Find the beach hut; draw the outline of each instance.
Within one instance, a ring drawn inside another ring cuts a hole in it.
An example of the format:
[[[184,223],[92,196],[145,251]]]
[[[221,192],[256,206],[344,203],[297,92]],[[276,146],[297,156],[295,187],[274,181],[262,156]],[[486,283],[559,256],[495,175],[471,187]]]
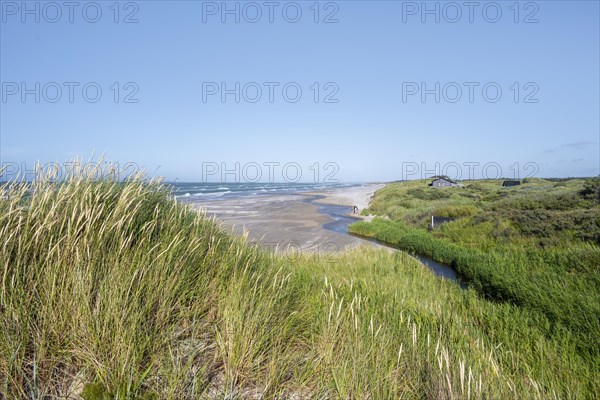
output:
[[[432,177],[433,181],[431,182],[429,186],[436,187],[454,187],[461,186],[457,181],[453,180],[446,176],[436,176]]]

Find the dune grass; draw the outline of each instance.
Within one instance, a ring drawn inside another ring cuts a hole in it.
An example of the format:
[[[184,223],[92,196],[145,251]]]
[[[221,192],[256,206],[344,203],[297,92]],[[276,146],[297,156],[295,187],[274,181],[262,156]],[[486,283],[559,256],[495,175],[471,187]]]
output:
[[[600,180],[592,179],[549,180],[532,179],[515,188],[501,188],[501,181],[480,181],[468,183],[464,188],[430,188],[425,180],[390,184],[376,194],[369,211],[380,216],[370,223],[360,222],[349,227],[354,234],[375,238],[411,252],[425,255],[452,266],[473,289],[486,298],[514,304],[544,316],[548,323],[547,335],[551,337],[568,337],[576,343],[576,352],[586,359],[588,364],[597,368],[600,356],[600,209]],[[431,215],[451,217],[455,219],[433,230],[427,227]]]
[[[437,278],[406,253],[364,248],[325,257],[317,254],[273,255],[226,233],[213,221],[174,202],[165,186],[139,178],[124,182],[88,179],[77,174],[58,184],[42,179],[33,184],[6,184],[0,207],[0,398],[164,399],[229,398],[308,398],[357,399],[418,398],[440,399],[517,398],[521,399],[592,398],[598,391],[599,369],[576,351],[576,341],[567,335],[549,335],[547,317],[522,307],[484,300],[473,290],[462,290],[454,283]]]

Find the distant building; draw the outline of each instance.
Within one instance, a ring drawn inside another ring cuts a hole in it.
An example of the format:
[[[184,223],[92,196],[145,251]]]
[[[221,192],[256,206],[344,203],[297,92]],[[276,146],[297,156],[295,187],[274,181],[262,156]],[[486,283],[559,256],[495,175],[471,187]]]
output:
[[[521,181],[519,180],[506,180],[502,182],[502,187],[511,187],[521,185]]]
[[[436,187],[456,187],[461,186],[463,185],[457,182],[458,181],[453,180],[446,176],[436,176],[432,177],[433,180],[429,186]]]

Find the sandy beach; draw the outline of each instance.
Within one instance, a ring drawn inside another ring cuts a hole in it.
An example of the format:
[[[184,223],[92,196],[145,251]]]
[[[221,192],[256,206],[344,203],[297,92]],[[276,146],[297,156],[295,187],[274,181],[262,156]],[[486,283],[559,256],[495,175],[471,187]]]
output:
[[[366,184],[359,186],[301,193],[269,195],[233,198],[219,200],[197,201],[190,203],[193,207],[215,217],[226,228],[239,235],[247,234],[249,243],[259,243],[265,247],[282,252],[298,251],[303,252],[330,252],[339,251],[360,245],[374,245],[369,242],[341,233],[326,229],[323,225],[335,221],[329,216],[319,212],[319,204],[336,205],[348,207],[347,212],[350,216],[353,205],[359,206],[359,211],[367,207],[374,192],[384,186],[380,184]]]
[[[345,206],[351,207],[355,205],[359,208],[359,212],[368,207],[371,198],[376,191],[384,187],[384,184],[369,184],[365,185],[346,188],[340,188],[323,191],[310,192],[305,194],[324,196],[326,197],[318,200],[317,203],[326,204],[344,205]]]

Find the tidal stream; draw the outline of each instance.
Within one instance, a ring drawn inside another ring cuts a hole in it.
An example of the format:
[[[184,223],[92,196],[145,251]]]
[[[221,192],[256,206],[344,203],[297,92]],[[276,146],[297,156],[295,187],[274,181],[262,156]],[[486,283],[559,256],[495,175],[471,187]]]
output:
[[[400,251],[404,251],[397,246],[377,240],[377,239],[354,235],[348,232],[348,226],[359,219],[348,216],[352,211],[351,207],[336,205],[322,204],[317,201],[322,197],[320,196],[308,201],[319,207],[319,213],[329,216],[329,217],[334,220],[323,225],[324,228],[338,233],[349,235],[387,247]],[[451,266],[435,261],[429,257],[417,254],[410,254],[419,260],[422,264],[430,269],[436,275],[459,283],[465,289],[466,285],[461,281],[456,272]]]

